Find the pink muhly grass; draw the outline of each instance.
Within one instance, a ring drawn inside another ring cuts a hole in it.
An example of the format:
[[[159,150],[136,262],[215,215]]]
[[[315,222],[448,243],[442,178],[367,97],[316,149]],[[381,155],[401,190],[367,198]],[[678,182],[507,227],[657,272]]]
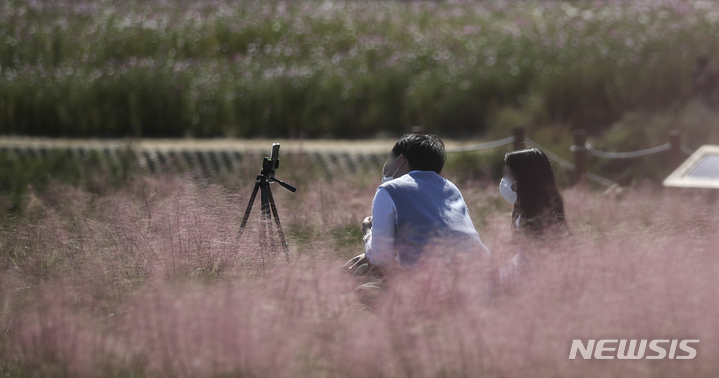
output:
[[[276,190],[275,195],[291,249],[291,263],[284,263],[281,253],[268,251],[262,264],[257,239],[259,203],[241,240],[236,238],[250,183],[243,183],[240,197],[223,186],[173,177],[140,179],[116,193],[94,197],[67,187],[54,195],[67,193],[66,201],[57,201],[33,218],[20,219],[12,230],[3,230],[0,239],[7,255],[2,281],[4,356],[30,375],[98,376],[125,372],[139,375],[188,377],[230,375],[287,377],[294,376],[411,377],[496,376],[506,377],[547,376],[712,376],[716,368],[719,307],[717,299],[719,204],[703,194],[643,187],[613,197],[580,188],[563,192],[574,239],[546,245],[513,242],[508,206],[486,182],[460,185],[483,241],[493,253],[494,260],[462,257],[446,260],[445,256],[459,256],[449,247],[416,271],[400,272],[389,279],[368,308],[358,300],[353,279],[337,271],[345,260],[361,250],[361,242],[343,235],[349,224],[357,227],[368,211],[375,184],[352,178],[332,182],[332,191],[321,181],[307,181],[295,195]],[[572,339],[700,339],[695,360],[567,360]],[[503,267],[521,248],[527,252],[526,266],[504,291],[490,285],[493,269]]]

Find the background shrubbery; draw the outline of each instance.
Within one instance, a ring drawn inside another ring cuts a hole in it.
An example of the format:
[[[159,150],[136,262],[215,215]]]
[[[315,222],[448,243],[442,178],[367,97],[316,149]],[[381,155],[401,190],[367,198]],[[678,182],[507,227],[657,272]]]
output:
[[[529,126],[547,124],[601,131],[630,111],[661,111],[686,99],[691,89],[691,73],[698,57],[719,52],[715,37],[719,31],[719,6],[711,2],[659,1],[604,2],[384,2],[156,1],[56,2],[5,1],[0,8],[0,133],[59,136],[197,136],[240,136],[372,137],[381,134],[397,135],[415,124],[443,136],[485,134],[507,136],[510,121]]]

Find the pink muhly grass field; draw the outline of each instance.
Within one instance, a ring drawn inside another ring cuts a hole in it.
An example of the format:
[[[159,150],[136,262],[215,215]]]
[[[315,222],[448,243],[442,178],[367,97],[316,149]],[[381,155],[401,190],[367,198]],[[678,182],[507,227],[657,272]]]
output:
[[[546,246],[512,243],[510,206],[499,197],[495,183],[480,181],[458,182],[482,238],[496,261],[465,259],[449,265],[442,258],[415,272],[403,272],[389,281],[369,307],[358,300],[353,279],[338,270],[347,259],[362,251],[360,225],[370,206],[377,179],[351,176],[332,181],[306,179],[294,195],[278,187],[274,191],[289,244],[291,261],[286,264],[278,245],[262,252],[258,242],[259,201],[244,236],[238,241],[237,233],[252,182],[206,183],[184,176],[140,177],[113,193],[94,194],[70,187],[57,187],[39,197],[45,207],[4,227],[0,235],[4,263],[1,277],[3,370],[22,376],[156,376],[179,377],[239,376],[268,377],[626,377],[716,376],[719,327],[719,256],[719,205],[711,194],[643,188],[612,196],[586,188],[563,191],[574,240]],[[567,360],[572,339],[700,339],[695,360]],[[521,247],[528,252],[527,268],[505,290],[489,290],[492,270],[504,266]]]

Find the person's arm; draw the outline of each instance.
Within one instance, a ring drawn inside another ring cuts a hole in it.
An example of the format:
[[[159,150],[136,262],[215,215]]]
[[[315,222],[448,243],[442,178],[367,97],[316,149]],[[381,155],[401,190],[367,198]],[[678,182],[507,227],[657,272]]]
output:
[[[365,240],[365,255],[372,264],[383,266],[389,265],[396,258],[395,241],[396,219],[396,208],[394,202],[386,189],[380,187],[377,189],[372,205],[372,227]]]

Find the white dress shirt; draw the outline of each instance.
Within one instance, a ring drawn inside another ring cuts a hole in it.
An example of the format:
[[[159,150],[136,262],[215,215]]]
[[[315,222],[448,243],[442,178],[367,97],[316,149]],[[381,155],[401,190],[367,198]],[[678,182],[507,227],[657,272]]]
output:
[[[395,246],[395,235],[397,219],[397,211],[393,200],[387,190],[381,187],[376,190],[372,205],[372,227],[369,233],[364,237],[365,243],[365,255],[372,264],[387,266],[393,259],[399,264],[399,256],[396,251]]]

